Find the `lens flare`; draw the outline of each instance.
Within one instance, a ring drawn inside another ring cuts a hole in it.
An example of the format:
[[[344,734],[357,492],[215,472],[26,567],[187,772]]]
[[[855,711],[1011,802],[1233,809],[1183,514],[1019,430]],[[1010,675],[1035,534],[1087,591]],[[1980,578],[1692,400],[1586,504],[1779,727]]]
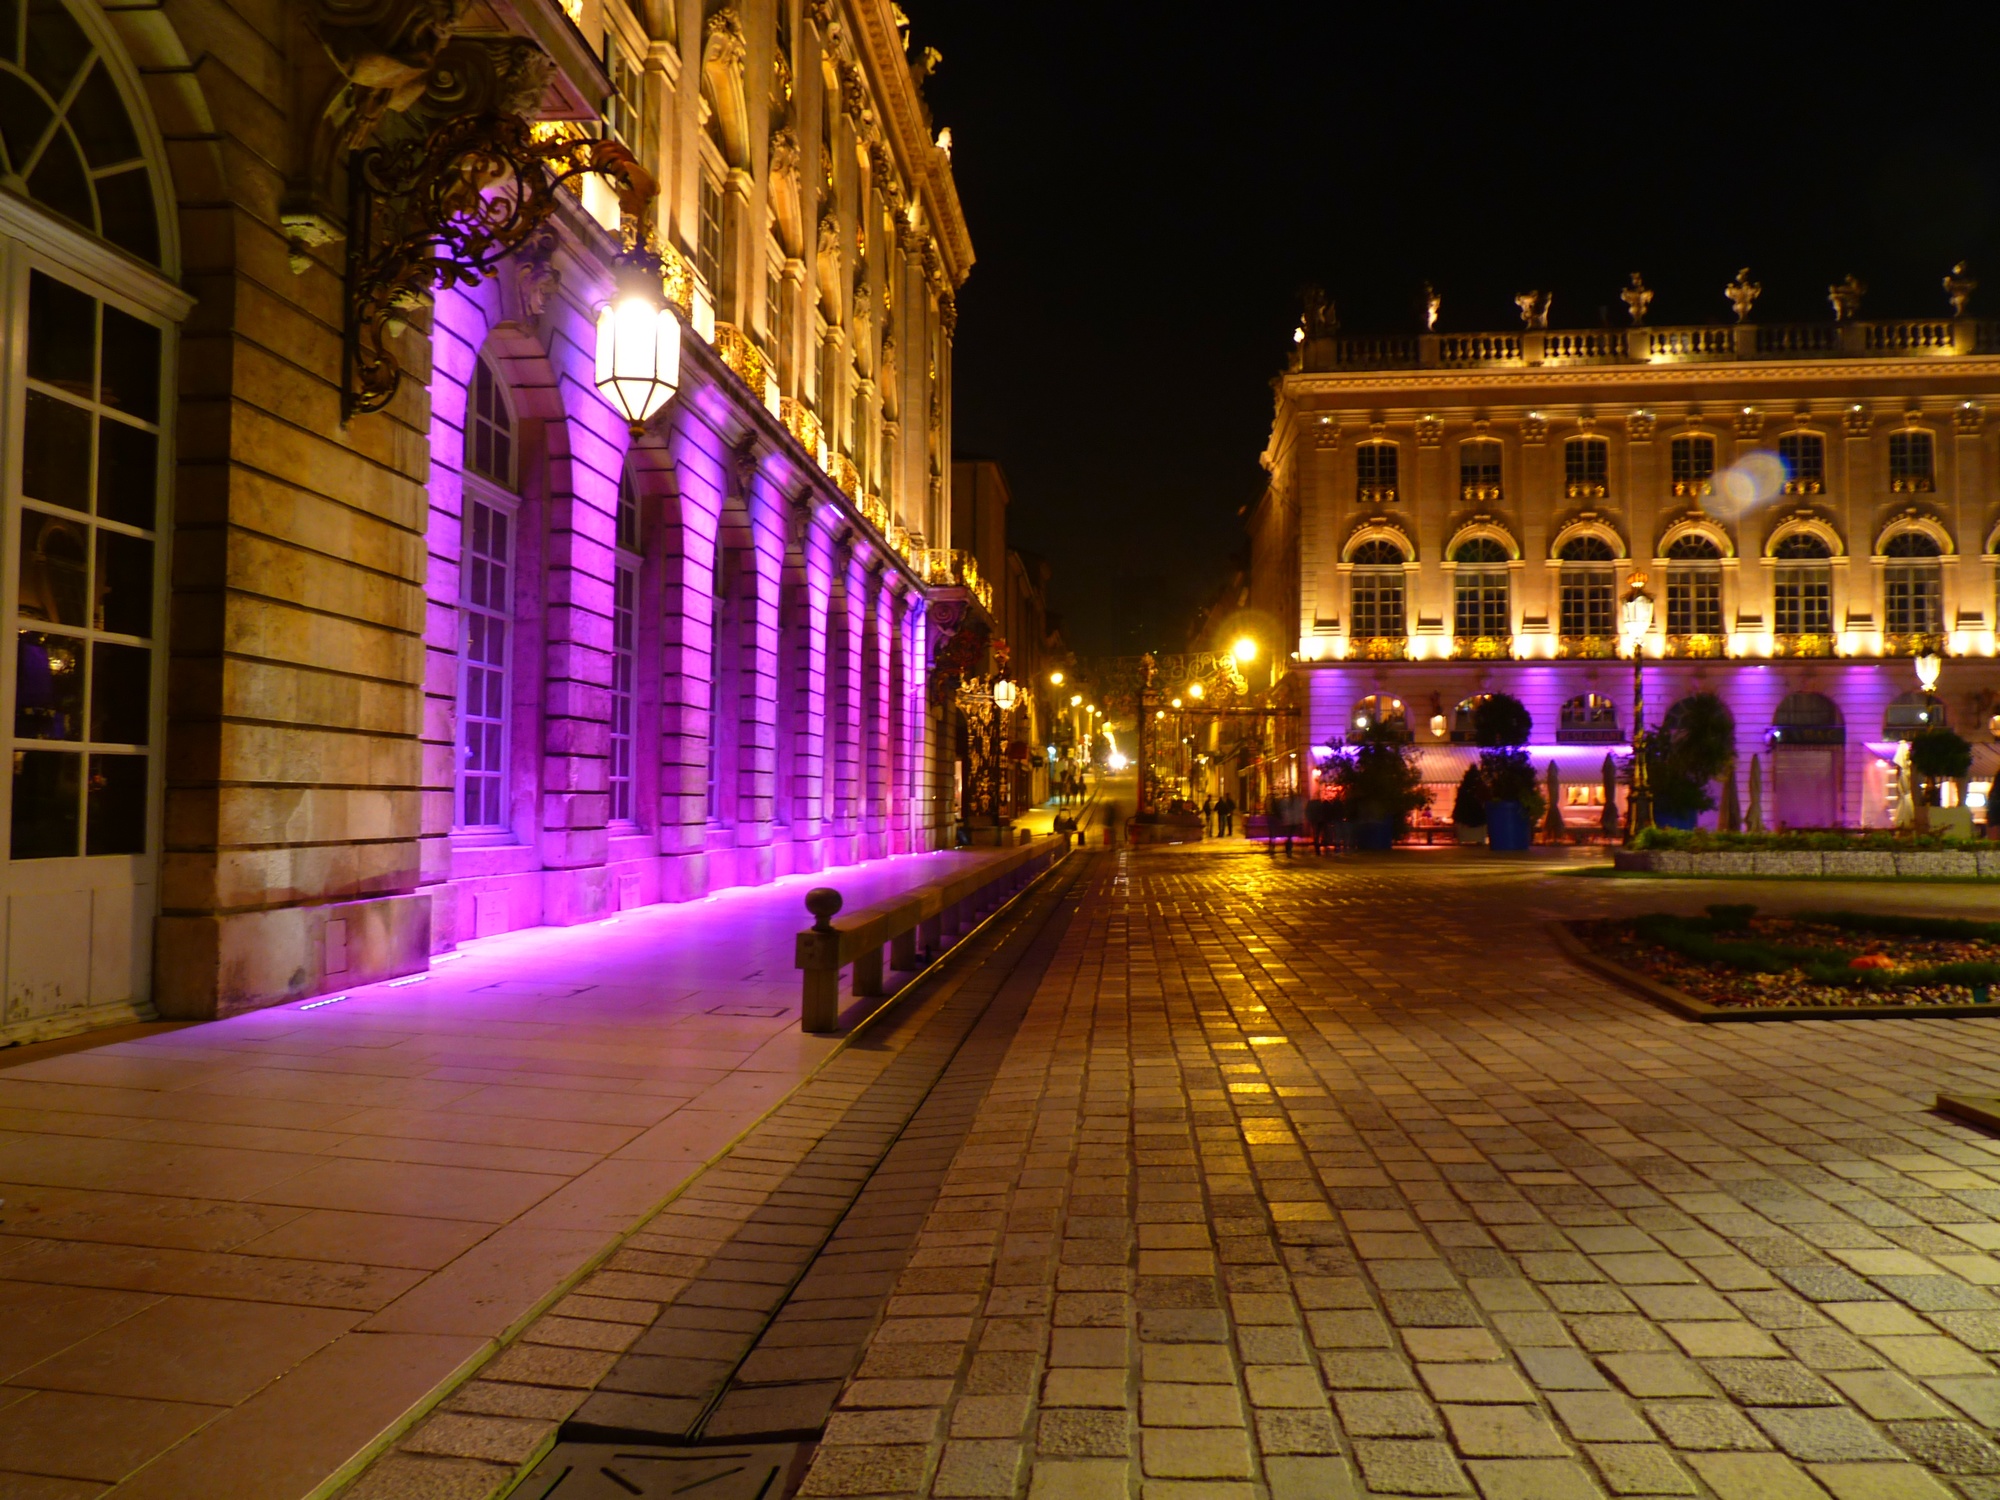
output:
[[[1783,459],[1768,450],[1757,450],[1746,455],[1716,477],[1715,489],[1733,514],[1740,517],[1765,504],[1780,494],[1789,475]]]

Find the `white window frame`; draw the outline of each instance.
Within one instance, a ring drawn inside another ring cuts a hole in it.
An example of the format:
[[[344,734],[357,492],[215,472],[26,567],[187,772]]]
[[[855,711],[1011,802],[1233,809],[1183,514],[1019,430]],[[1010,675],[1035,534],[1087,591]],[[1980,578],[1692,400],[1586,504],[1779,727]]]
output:
[[[454,746],[453,833],[475,841],[512,837],[512,758],[514,653],[517,618],[514,602],[518,585],[520,496],[510,487],[517,482],[520,436],[518,423],[501,372],[482,356],[467,385],[462,471]],[[476,408],[480,370],[489,374],[498,411],[505,416],[508,460],[504,474],[488,474],[474,468],[473,455],[480,428],[488,424]],[[506,528],[505,556],[496,559],[505,572],[496,592],[491,580],[492,548],[483,556],[475,551],[474,538],[480,512],[498,519]],[[467,818],[469,783],[474,776],[495,786],[494,817],[475,821]],[[469,732],[474,722],[489,727],[496,743],[495,764],[472,771]],[[472,714],[469,695],[476,682],[484,694],[498,682],[498,714]],[[491,633],[496,625],[501,635],[497,660],[490,658]],[[475,659],[475,634],[486,637],[478,645],[480,659]]]

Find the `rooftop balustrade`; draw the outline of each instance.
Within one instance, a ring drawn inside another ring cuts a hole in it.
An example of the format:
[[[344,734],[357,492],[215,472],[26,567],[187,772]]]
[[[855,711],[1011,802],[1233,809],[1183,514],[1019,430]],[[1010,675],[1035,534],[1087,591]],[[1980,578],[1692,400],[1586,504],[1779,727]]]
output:
[[[2000,320],[1934,318],[1817,324],[1754,324],[1566,330],[1534,329],[1511,332],[1320,336],[1304,341],[1299,366],[1306,372],[1389,369],[1512,369],[1650,365],[1736,361],[1788,361],[1851,358],[1878,359],[1929,359],[2000,353]]]

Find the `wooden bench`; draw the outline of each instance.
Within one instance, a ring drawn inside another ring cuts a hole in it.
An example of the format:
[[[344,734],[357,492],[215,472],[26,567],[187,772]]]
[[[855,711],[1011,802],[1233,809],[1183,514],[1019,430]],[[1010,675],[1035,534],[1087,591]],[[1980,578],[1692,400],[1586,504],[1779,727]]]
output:
[[[1062,858],[1071,844],[1069,835],[1051,835],[1011,849],[949,879],[909,891],[895,899],[842,916],[843,897],[832,887],[813,888],[804,899],[815,924],[796,935],[796,966],[803,975],[801,1028],[809,1033],[838,1030],[840,971],[852,965],[852,993],[859,998],[885,994],[884,947],[889,949],[889,967],[913,972],[975,926],[982,918]]]

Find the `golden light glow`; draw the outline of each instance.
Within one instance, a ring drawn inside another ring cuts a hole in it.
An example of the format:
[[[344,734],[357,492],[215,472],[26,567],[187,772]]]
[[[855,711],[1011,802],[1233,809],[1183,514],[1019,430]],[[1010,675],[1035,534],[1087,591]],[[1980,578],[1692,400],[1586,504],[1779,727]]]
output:
[[[1256,659],[1258,652],[1257,642],[1247,636],[1239,638],[1232,647],[1232,654],[1239,663],[1248,663]]]
[[[1053,686],[1059,687],[1063,685],[1065,681],[1065,674],[1060,670],[1051,671],[1050,677],[1050,681]]]
[[[1187,696],[1197,701],[1202,700],[1206,694],[1202,683],[1196,682],[1188,685],[1186,692]]]
[[[1071,696],[1070,705],[1074,708],[1082,705],[1083,701],[1082,695],[1078,694]]]

